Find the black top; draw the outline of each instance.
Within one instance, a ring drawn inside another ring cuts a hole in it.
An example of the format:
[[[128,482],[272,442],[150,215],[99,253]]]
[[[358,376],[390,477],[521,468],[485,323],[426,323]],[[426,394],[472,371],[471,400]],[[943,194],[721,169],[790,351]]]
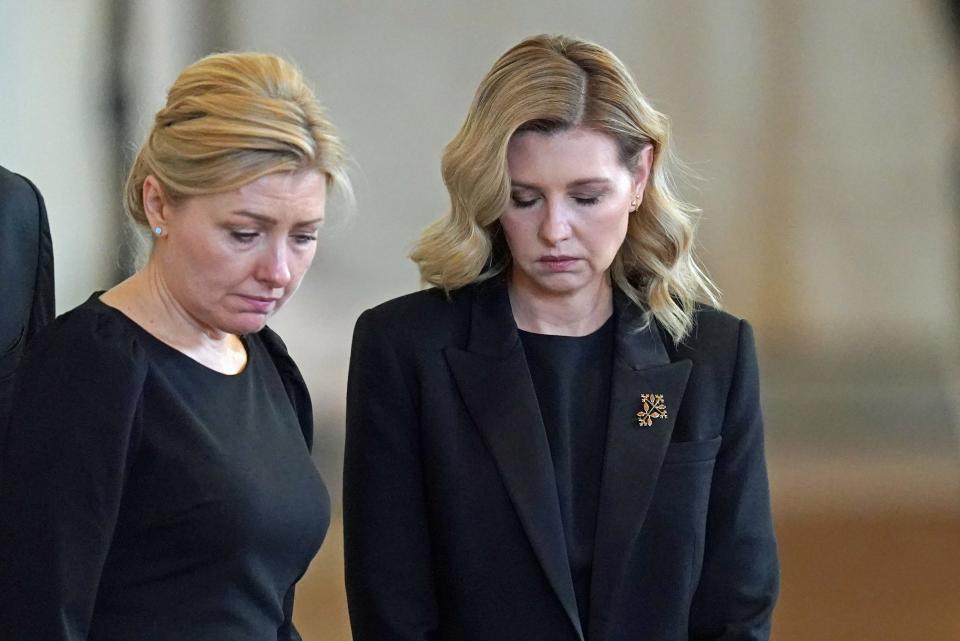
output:
[[[318,549],[329,522],[329,499],[304,442],[310,430],[290,391],[303,383],[277,337],[269,329],[243,338],[249,359],[243,372],[230,376],[211,370],[160,341],[96,296],[60,318],[34,342],[16,375],[15,400],[0,466],[0,639],[131,641],[255,641],[300,639],[292,625],[293,587]]]
[[[575,337],[539,334],[523,331],[519,332],[532,378],[548,441],[556,478],[561,516],[579,613],[585,637],[589,638],[587,630],[597,511],[607,429],[614,344],[615,321],[612,315],[601,328],[587,336]]]

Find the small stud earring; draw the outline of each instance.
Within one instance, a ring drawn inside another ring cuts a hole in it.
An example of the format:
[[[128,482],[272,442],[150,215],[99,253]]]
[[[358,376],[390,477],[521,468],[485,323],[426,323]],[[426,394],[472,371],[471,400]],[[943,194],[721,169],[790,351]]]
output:
[[[639,207],[641,203],[641,196],[637,193],[632,200],[630,206],[630,211],[632,212],[636,211]]]
[[[163,231],[161,226],[157,226],[153,229],[153,233],[158,237],[161,237]]]

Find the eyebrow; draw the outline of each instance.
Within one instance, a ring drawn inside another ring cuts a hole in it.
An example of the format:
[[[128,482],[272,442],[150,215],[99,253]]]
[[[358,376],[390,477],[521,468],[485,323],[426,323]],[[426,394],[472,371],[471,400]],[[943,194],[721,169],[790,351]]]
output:
[[[274,218],[246,210],[238,210],[231,212],[231,214],[245,217],[270,225],[275,225],[277,221]],[[304,221],[295,224],[299,227],[322,223],[324,219],[323,217],[318,218]]]
[[[611,182],[608,178],[596,177],[574,180],[565,186],[569,188],[574,187],[580,187],[597,184],[600,185],[605,185]],[[539,190],[538,186],[516,181],[511,181],[511,188],[518,188],[522,189]]]

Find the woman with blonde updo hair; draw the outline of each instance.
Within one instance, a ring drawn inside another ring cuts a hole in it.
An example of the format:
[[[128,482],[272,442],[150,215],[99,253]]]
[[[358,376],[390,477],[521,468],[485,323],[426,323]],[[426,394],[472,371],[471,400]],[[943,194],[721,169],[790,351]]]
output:
[[[131,168],[126,190],[127,211],[154,238],[147,264],[130,278],[58,318],[32,345],[16,375],[13,410],[0,461],[0,631],[9,639],[151,641],[300,640],[292,622],[293,590],[322,541],[329,523],[329,498],[311,459],[312,410],[305,383],[279,337],[266,327],[267,320],[292,296],[313,260],[328,193],[336,188],[349,196],[344,149],[318,101],[294,66],[274,55],[229,52],[203,58],[180,73]]]
[[[364,311],[356,324],[348,385],[344,496],[346,584],[355,640],[639,641],[767,639],[778,586],[778,566],[766,478],[755,350],[749,324],[717,309],[717,292],[694,258],[694,210],[672,191],[668,119],[650,105],[623,64],[603,46],[565,36],[536,36],[508,50],[482,80],[463,126],[445,150],[441,169],[450,197],[450,212],[425,230],[411,255],[429,288]]]

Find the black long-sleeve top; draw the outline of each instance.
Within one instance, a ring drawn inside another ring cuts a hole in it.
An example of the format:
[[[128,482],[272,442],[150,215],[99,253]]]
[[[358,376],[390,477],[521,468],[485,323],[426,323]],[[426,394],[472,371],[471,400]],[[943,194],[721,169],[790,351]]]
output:
[[[243,337],[249,360],[243,372],[230,376],[213,371],[161,342],[96,296],[60,318],[33,343],[16,376],[13,409],[0,456],[0,639],[59,641],[255,641],[300,639],[291,622],[294,585],[318,549],[329,523],[329,499],[304,442],[311,437],[309,396],[280,339],[268,329]]]
[[[591,579],[595,541],[596,521],[607,431],[611,377],[614,354],[615,319],[611,316],[601,328],[586,336],[559,336],[520,331],[519,334],[533,382],[551,454],[567,553],[584,636],[590,640],[588,628]]]

